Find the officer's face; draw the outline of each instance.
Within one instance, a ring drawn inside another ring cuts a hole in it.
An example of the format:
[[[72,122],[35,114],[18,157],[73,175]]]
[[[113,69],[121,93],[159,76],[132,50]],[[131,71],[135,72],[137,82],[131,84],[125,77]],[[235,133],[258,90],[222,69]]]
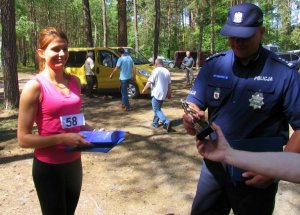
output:
[[[254,35],[248,38],[244,38],[230,37],[228,38],[229,44],[229,45],[232,49],[237,57],[242,60],[246,60],[252,58],[253,55],[255,55],[258,49],[263,37],[264,33],[264,27],[259,27]]]

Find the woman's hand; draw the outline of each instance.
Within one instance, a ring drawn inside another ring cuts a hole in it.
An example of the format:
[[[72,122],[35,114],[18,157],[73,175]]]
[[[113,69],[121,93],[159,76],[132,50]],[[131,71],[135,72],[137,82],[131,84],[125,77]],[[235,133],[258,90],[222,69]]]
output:
[[[84,139],[85,135],[78,133],[63,133],[65,134],[60,134],[60,135],[62,139],[62,143],[66,145],[74,147],[79,146],[85,146],[90,145],[92,144],[85,140]]]

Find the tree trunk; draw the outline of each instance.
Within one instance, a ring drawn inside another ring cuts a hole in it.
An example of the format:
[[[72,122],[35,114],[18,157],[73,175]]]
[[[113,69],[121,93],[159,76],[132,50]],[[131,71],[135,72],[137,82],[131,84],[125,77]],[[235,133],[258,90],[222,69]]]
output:
[[[154,39],[154,57],[153,55],[154,61],[157,57],[158,53],[159,40],[160,24],[160,0],[155,0],[155,5],[156,15],[155,22]]]
[[[34,26],[30,33],[30,41],[32,49],[31,56],[33,62],[36,70],[38,69],[38,64],[36,60],[36,54],[35,50],[37,49],[37,32],[36,25],[37,27],[36,13],[34,5],[35,4],[34,0],[31,0],[30,3],[30,10],[29,8],[30,14],[30,19],[34,24]]]
[[[182,6],[180,9],[180,14],[182,15],[180,15],[182,27],[182,30],[181,35],[182,33],[181,48],[182,46],[185,50],[186,48],[185,33],[185,19],[184,10]],[[184,5],[184,2],[183,3]]]
[[[107,47],[108,43],[107,42],[107,26],[106,11],[106,1],[104,0],[102,0],[102,17],[103,33],[103,46],[106,47]]]
[[[18,83],[17,64],[18,60],[17,57],[16,37],[16,33],[15,24],[16,26],[15,17],[15,0],[1,0],[1,13],[2,35],[2,55],[1,53],[3,65],[4,85],[4,109],[12,109],[18,107],[19,99],[19,88]]]
[[[216,4],[215,0],[210,0],[211,17],[211,53],[215,53],[215,18],[216,20],[215,14],[215,10]]]
[[[200,65],[201,60],[202,44],[204,29],[204,0],[202,0],[201,5],[200,17],[199,26],[199,33],[198,44],[197,53],[198,51],[197,56],[197,65],[196,63],[197,69]]]
[[[138,30],[138,26],[137,15],[137,11],[136,0],[133,0],[134,14],[134,25],[135,41],[135,50],[139,51],[137,50],[139,50],[139,45]]]
[[[86,43],[86,46],[91,47],[95,46],[93,44],[92,31],[91,24],[91,20],[89,4],[89,0],[82,0],[83,8],[83,9],[84,27]]]
[[[168,28],[168,46],[167,53],[167,57],[170,58],[171,44],[171,0],[168,0],[168,24],[167,22]]]
[[[118,0],[118,46],[122,47],[123,46],[127,46],[128,42],[127,41],[127,23],[126,6],[126,0]]]

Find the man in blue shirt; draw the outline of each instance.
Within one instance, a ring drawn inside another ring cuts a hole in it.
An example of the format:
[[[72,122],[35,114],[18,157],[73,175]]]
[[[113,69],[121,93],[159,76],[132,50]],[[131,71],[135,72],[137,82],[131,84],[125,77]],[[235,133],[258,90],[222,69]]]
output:
[[[119,48],[118,51],[121,55],[121,56],[118,60],[115,68],[112,72],[110,76],[111,79],[118,68],[119,69],[120,69],[121,92],[122,98],[122,109],[126,111],[130,111],[131,110],[128,97],[128,85],[129,81],[133,79],[134,63],[131,57],[125,53],[125,52],[124,48]]]
[[[290,66],[275,54],[263,48],[261,44],[265,30],[263,23],[263,14],[260,8],[250,3],[242,3],[231,8],[227,20],[220,33],[228,38],[230,50],[211,56],[202,67],[188,96],[187,100],[198,113],[191,115],[183,114],[183,123],[188,133],[194,135],[196,132],[192,123],[197,119],[205,119],[204,111],[208,109],[208,120],[217,124],[222,128],[224,135],[232,147],[240,150],[255,151],[280,151],[286,143],[285,151],[300,152],[300,85],[300,79],[296,69]],[[274,179],[253,173],[244,171],[228,164],[220,163],[204,159],[198,184],[196,195],[193,202],[191,214],[228,214],[231,208],[235,214],[243,215],[248,214],[256,214],[271,215],[273,211],[278,184]],[[289,140],[289,123],[294,131]],[[198,140],[201,144],[205,144],[205,140]]]

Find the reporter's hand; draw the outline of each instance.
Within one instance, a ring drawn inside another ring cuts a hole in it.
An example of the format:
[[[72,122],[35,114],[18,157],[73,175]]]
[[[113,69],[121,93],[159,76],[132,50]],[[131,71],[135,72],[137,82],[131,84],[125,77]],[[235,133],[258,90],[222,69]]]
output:
[[[242,173],[242,176],[246,178],[250,178],[251,179],[247,179],[245,182],[246,185],[255,187],[264,189],[271,185],[273,182],[274,184],[274,179],[272,178],[261,175],[259,175],[253,172],[249,171]]]
[[[215,131],[217,135],[217,137],[215,141],[209,140],[208,139],[200,140],[196,138],[196,146],[199,153],[200,154],[204,157],[210,160],[220,162],[224,162],[225,160],[226,155],[229,154],[230,150],[232,150],[225,137],[221,129],[217,124],[213,123],[211,126]]]

